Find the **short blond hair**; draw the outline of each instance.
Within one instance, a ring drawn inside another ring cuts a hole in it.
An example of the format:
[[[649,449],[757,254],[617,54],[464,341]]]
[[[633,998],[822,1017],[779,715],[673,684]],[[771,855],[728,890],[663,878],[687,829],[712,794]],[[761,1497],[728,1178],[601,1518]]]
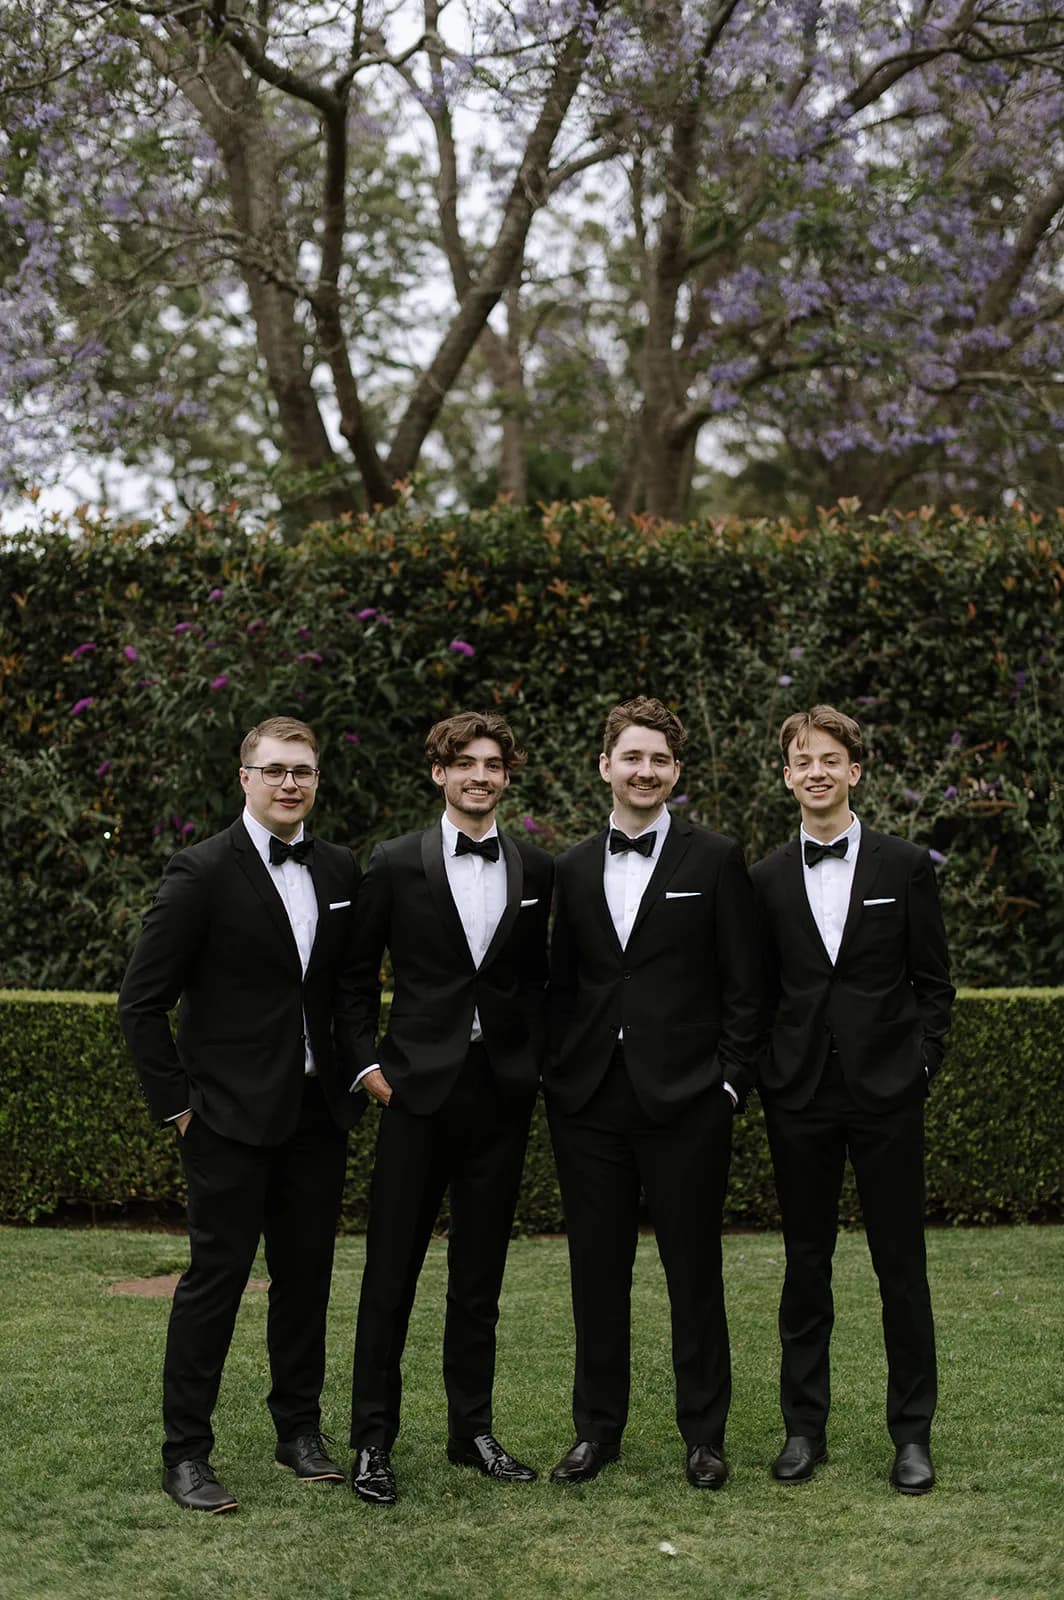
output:
[[[240,764],[245,767],[250,764],[262,739],[273,738],[287,742],[303,742],[310,746],[317,762],[319,755],[319,743],[314,731],[305,723],[289,716],[273,716],[264,720],[250,729],[245,735],[240,747]]]

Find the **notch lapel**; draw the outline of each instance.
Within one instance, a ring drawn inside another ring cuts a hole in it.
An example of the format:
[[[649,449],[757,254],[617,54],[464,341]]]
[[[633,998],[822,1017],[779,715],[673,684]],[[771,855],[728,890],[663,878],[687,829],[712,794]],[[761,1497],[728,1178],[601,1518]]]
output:
[[[795,902],[799,924],[808,942],[830,970],[832,964],[812,911],[806,890],[804,861],[799,838],[791,841],[784,849],[784,871],[788,881],[788,892]]]
[[[638,933],[652,906],[660,900],[666,884],[670,881],[689,848],[692,835],[691,825],[673,817],[651,876],[645,888],[628,940],[630,946]]]
[[[253,843],[242,820],[238,818],[230,830],[230,840],[237,865],[263,906],[274,928],[301,974],[302,970],[298,949],[284,903],[269,872]]]
[[[836,963],[837,966],[846,954],[861,920],[862,901],[870,897],[882,864],[882,852],[878,835],[862,827],[858,856],[853,878],[846,919]]]

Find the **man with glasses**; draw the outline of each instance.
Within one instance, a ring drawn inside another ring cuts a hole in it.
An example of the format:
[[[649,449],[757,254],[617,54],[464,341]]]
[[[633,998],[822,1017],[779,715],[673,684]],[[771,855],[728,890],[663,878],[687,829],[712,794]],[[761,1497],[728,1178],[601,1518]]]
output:
[[[123,981],[118,1005],[122,1026],[153,1117],[176,1128],[187,1187],[191,1260],[175,1291],[164,1360],[164,1489],[182,1507],[214,1513],[235,1509],[237,1502],[212,1472],[212,1416],[238,1308],[262,1236],[270,1279],[267,1336],[272,1386],[267,1401],[277,1432],[276,1461],[304,1481],[343,1481],[344,1474],[328,1454],[319,1425],[334,1239],[346,1167],[346,1134],[367,1102],[350,1091],[351,1073],[341,1070],[332,1041],[333,980],[351,925],[359,870],[350,850],[305,836],[304,822],[315,802],[319,776],[317,739],[308,725],[287,717],[270,717],[249,731],[239,751],[245,811],[227,830],[180,852],[169,862]],[[168,1015],[181,1000],[175,1037]]]

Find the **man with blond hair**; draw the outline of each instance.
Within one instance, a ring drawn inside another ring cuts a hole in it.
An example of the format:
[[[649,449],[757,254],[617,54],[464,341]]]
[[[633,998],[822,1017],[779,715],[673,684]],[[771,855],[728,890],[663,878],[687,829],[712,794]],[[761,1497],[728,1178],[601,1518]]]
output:
[[[954,994],[934,869],[926,848],[862,825],[850,805],[861,774],[862,734],[855,720],[828,705],[788,716],[779,733],[784,782],[797,800],[801,817],[800,835],[752,868],[768,974],[771,1028],[759,1080],[782,1218],[787,1263],[778,1318],[782,1347],[780,1393],[787,1439],[771,1470],[780,1483],[804,1482],[827,1456],[826,1429],[830,1398],[829,1345],[833,1322],[831,1275],[841,1183],[847,1155],[854,1169],[869,1249],[879,1282],[888,1371],[886,1417],[895,1452],[890,1481],[901,1494],[925,1494],[935,1484],[929,1437],[936,1401],[936,1354],[924,1235],[924,1101],[942,1061]]]
[[[228,829],[180,852],[169,862],[122,984],[118,1012],[153,1118],[174,1128],[187,1184],[191,1260],[175,1291],[164,1360],[164,1489],[181,1507],[215,1513],[236,1509],[237,1501],[218,1480],[209,1461],[214,1441],[211,1421],[238,1308],[262,1236],[270,1278],[267,1342],[272,1385],[267,1401],[277,1433],[275,1459],[303,1481],[344,1481],[321,1435],[320,1398],[325,1368],[325,1334],[336,1225],[345,1175],[347,1131],[366,1104],[337,1058],[332,1039],[333,989],[337,965],[351,926],[359,871],[350,850],[306,836],[303,825],[316,800],[319,776],[318,739],[305,723],[278,715],[252,727],[241,745],[239,779],[245,798],[244,812]],[[181,1002],[175,1037],[168,1015]]]

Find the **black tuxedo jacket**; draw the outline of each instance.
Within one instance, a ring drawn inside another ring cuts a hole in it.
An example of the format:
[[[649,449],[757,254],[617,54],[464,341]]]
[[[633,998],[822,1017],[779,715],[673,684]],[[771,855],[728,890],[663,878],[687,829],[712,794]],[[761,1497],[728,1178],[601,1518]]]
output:
[[[317,934],[305,977],[285,906],[240,817],[230,828],[178,853],[169,862],[126,973],[119,996],[120,1020],[153,1117],[164,1121],[189,1107],[219,1134],[250,1145],[271,1145],[283,1141],[295,1128],[302,1102],[305,1016],[317,1073],[330,1109],[339,1126],[350,1127],[365,1106],[365,1097],[348,1092],[355,1072],[338,1066],[332,1024],[335,973],[353,920],[359,869],[349,849],[316,840],[310,870],[318,903]],[[181,999],[175,1039],[167,1013]]]
[[[832,964],[818,932],[806,895],[800,840],[795,839],[752,867],[773,1021],[759,1076],[759,1094],[793,1110],[807,1103],[815,1091],[832,1036],[836,1042],[844,1078],[855,1100],[869,1110],[887,1110],[900,1104],[941,1066],[955,990],[950,980],[947,945],[933,865],[926,850],[900,838],[862,827],[847,917],[836,963]]]
[[[743,1102],[751,1085],[756,1044],[761,1023],[761,967],[756,945],[752,889],[737,843],[674,815],[626,946],[621,949],[605,896],[603,877],[608,831],[604,830],[559,857],[550,985],[551,1044],[543,1081],[555,1105],[566,1114],[578,1111],[594,1093],[607,1069],[622,1027],[626,1066],[641,1105],[656,1121],[672,1121],[697,1094],[727,1079]]]
[[[436,1111],[452,1089],[467,1056],[475,1008],[493,1072],[500,1085],[534,1096],[539,1083],[545,1040],[546,934],[553,880],[553,859],[537,845],[499,833],[506,866],[506,907],[479,970],[475,965],[446,874],[441,824],[376,845],[361,885],[351,953],[342,976],[338,1034],[360,1070],[377,1062],[403,1106],[419,1116]],[[378,1043],[382,957],[386,947],[390,951],[394,988],[385,1033]]]

